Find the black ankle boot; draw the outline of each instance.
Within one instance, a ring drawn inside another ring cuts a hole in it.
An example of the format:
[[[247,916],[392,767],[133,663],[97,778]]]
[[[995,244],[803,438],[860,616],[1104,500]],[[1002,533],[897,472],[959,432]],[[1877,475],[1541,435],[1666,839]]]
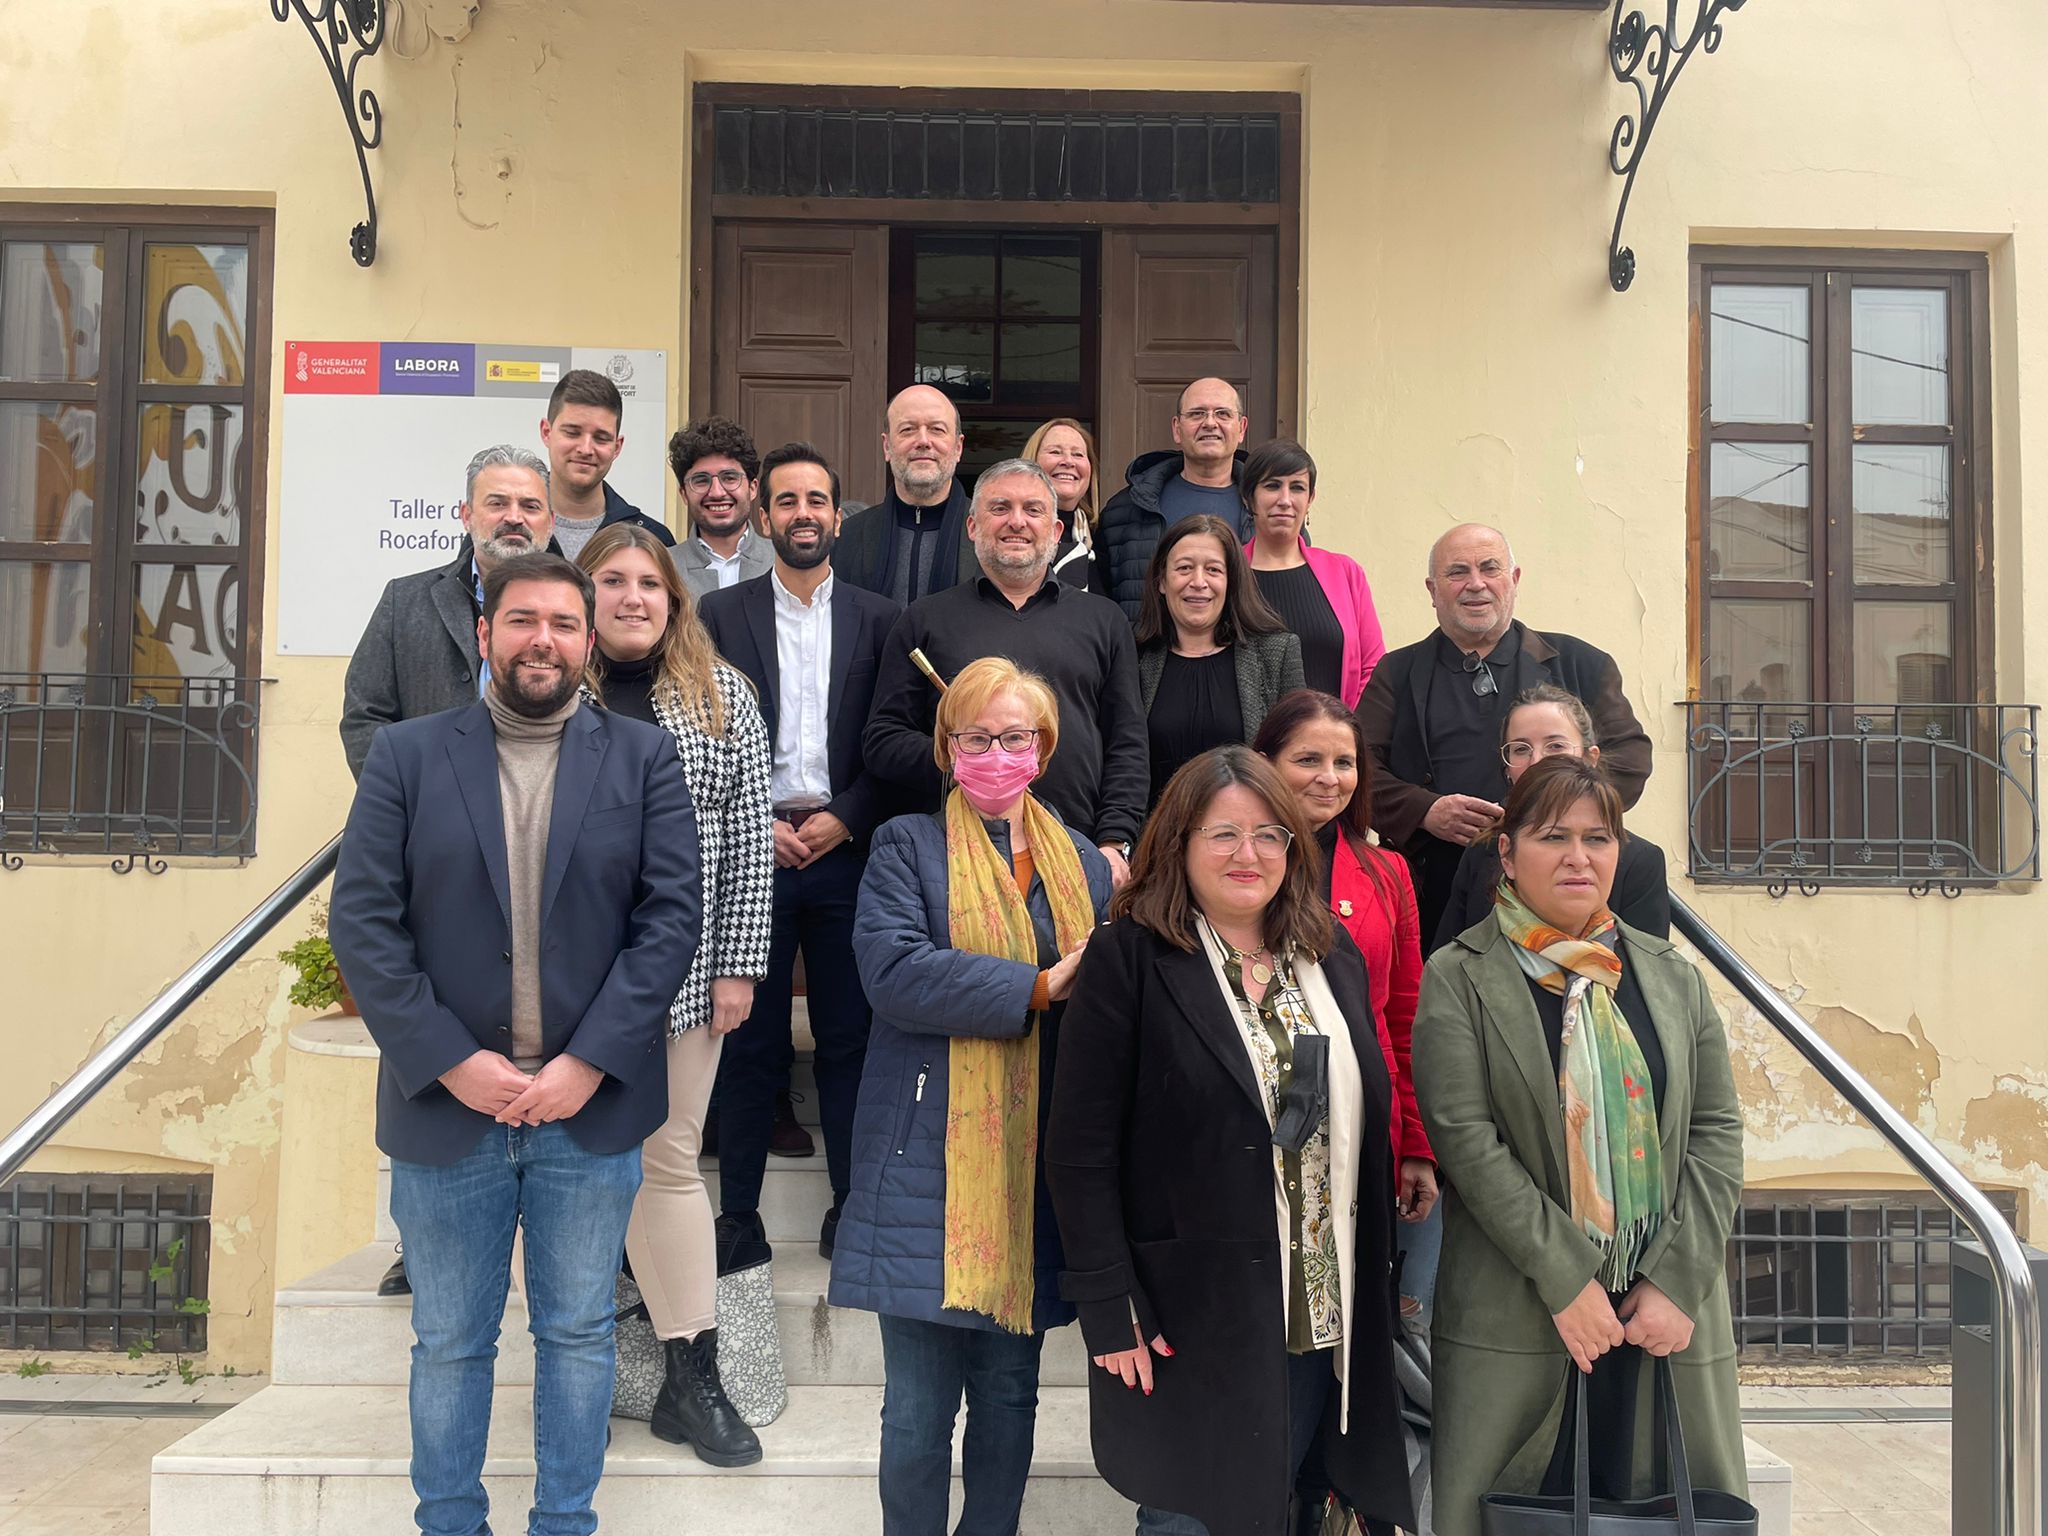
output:
[[[717,1467],[741,1467],[760,1462],[763,1453],[757,1434],[741,1419],[727,1397],[717,1374],[715,1328],[700,1333],[694,1340],[676,1339],[664,1341],[666,1375],[653,1409],[650,1425],[653,1435],[671,1443],[690,1445],[700,1460]]]

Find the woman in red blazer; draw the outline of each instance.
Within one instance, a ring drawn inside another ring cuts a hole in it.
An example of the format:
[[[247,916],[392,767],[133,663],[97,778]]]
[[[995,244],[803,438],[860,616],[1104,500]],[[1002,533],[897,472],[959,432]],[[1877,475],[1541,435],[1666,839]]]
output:
[[[1371,762],[1353,713],[1334,695],[1303,688],[1286,694],[1268,711],[1253,748],[1274,763],[1295,794],[1323,852],[1323,894],[1364,955],[1377,1031],[1394,1089],[1391,1127],[1397,1179],[1396,1210],[1407,1223],[1423,1222],[1438,1199],[1434,1160],[1417,1107],[1410,1064],[1411,1038],[1422,969],[1418,908],[1406,859],[1370,842]]]

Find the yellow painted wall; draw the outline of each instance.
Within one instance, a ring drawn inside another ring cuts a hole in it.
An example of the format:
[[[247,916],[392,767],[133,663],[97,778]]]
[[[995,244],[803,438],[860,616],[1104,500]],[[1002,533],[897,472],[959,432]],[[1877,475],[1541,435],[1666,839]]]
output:
[[[1954,0],[1775,0],[1732,16],[1721,53],[1694,60],[1659,131],[1628,225],[1642,271],[1627,296],[1608,291],[1603,246],[1618,188],[1603,160],[1622,94],[1606,73],[1604,14],[1188,2],[1184,0],[902,0],[883,11],[812,0],[749,8],[702,0],[405,0],[393,46],[364,71],[386,108],[386,146],[372,157],[383,221],[377,266],[354,268],[344,242],[361,206],[339,110],[305,34],[245,0],[142,6],[77,0],[43,10],[0,51],[0,198],[254,202],[278,214],[274,337],[591,339],[670,349],[672,391],[686,379],[687,102],[695,80],[1301,90],[1306,107],[1301,421],[1322,468],[1319,536],[1365,562],[1396,641],[1428,626],[1420,569],[1434,533],[1468,516],[1508,526],[1524,563],[1523,617],[1580,633],[1616,653],[1661,754],[1638,823],[1669,850],[1682,848],[1688,243],[1701,241],[1942,246],[1989,251],[1993,275],[2000,699],[2039,697],[2048,633],[2024,601],[2048,589],[2048,554],[2025,535],[2023,481],[2048,456],[2048,421],[2021,409],[2048,363],[2044,255],[2026,233],[2048,226],[2048,173],[2038,156],[2048,11]],[[2020,976],[2048,946],[2048,896],[2030,888],[1916,902],[1902,894],[1700,894],[1698,904],[1977,1176],[2048,1197],[2048,1034]],[[18,1118],[101,1038],[339,825],[350,789],[335,733],[343,663],[267,658],[260,858],[247,867],[117,876],[95,861],[0,874],[8,979],[0,1121]],[[273,1213],[287,1006],[277,965],[248,961],[202,1010],[66,1134],[66,1164],[115,1168],[160,1156],[217,1169],[214,1359],[260,1366],[268,1347]],[[1735,1020],[1757,1178],[1856,1182],[1896,1165],[1835,1113],[1754,1025]],[[274,631],[280,416],[272,410],[267,634]],[[473,444],[449,444],[450,483]]]

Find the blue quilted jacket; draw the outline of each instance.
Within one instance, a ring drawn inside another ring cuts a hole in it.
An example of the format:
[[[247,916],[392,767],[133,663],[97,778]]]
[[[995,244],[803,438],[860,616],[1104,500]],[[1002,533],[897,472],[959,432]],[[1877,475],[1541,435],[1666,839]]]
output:
[[[1040,966],[957,951],[950,948],[944,826],[937,815],[899,817],[880,828],[870,849],[855,918],[854,950],[874,1018],[854,1123],[851,1189],[842,1206],[829,1297],[833,1305],[967,1327],[996,1328],[992,1318],[942,1305],[946,1184],[945,1149],[951,1038],[1021,1036],[1032,1026],[1028,1006],[1038,970],[1057,959],[1050,908],[1042,885],[1035,876],[1026,902],[1039,932]],[[1036,1191],[1034,1330],[1040,1331],[1074,1320],[1074,1308],[1059,1298],[1057,1278],[1064,1260],[1041,1166]],[[1099,922],[1112,893],[1109,869],[1100,852],[1073,832]],[[1040,1129],[1049,1109],[1061,1006],[1052,1007],[1041,1030]],[[1007,826],[989,827],[997,848],[1008,858]]]

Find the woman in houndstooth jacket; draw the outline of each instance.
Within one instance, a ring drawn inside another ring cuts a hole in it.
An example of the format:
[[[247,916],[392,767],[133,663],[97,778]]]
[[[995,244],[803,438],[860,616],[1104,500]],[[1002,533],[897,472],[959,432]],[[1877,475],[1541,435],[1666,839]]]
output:
[[[659,1438],[691,1445],[700,1459],[717,1466],[745,1466],[761,1460],[759,1440],[733,1409],[717,1376],[714,1216],[699,1167],[702,1132],[724,1035],[745,1022],[768,959],[774,874],[769,741],[749,682],[719,659],[667,552],[651,534],[628,523],[602,529],[584,548],[578,562],[595,583],[595,638],[588,686],[606,708],[659,724],[672,735],[696,812],[705,907],[704,936],[671,1011],[668,1056],[670,1117],[643,1148],[644,1180],[627,1234],[627,1255],[665,1352],[665,1380],[650,1423]]]

